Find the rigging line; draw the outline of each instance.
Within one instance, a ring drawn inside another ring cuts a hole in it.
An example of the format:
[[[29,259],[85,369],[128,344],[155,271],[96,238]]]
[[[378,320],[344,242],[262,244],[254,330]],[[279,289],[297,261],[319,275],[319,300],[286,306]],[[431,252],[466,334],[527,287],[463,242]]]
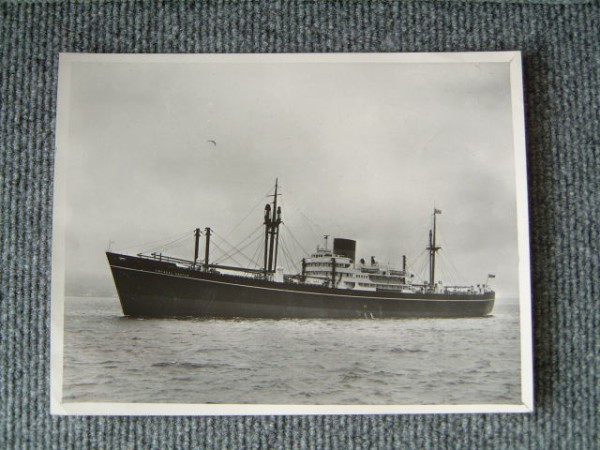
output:
[[[449,248],[447,244],[446,240],[443,234],[439,232],[441,244],[444,244],[444,253],[446,253],[448,257],[448,263],[456,273],[457,274],[459,279],[462,279],[462,281],[466,281],[466,280],[461,272],[456,267],[453,262],[453,259],[450,254]]]
[[[243,265],[234,258],[230,256],[226,259],[230,259],[235,262],[238,266],[242,266]],[[223,252],[225,251],[218,245],[219,244],[213,243],[215,247],[216,247]],[[222,261],[223,259],[224,258],[219,259]]]
[[[406,254],[410,261],[412,259],[418,259],[422,254],[422,252],[418,254],[417,258],[413,258],[418,249],[421,245],[425,245],[425,249],[428,247],[429,243],[427,235],[428,232],[431,228],[431,224],[423,225],[422,223],[416,225],[411,231],[416,231],[419,237],[416,239],[410,239],[413,244],[409,247],[409,251]],[[425,236],[425,243],[420,239]],[[437,232],[439,235],[440,227],[438,227]]]
[[[281,247],[285,257],[286,257],[289,272],[295,271],[298,272],[297,268],[293,262],[293,258],[289,251],[286,244]],[[289,269],[293,269],[291,270],[289,270]]]
[[[436,273],[439,273],[438,281],[442,281],[445,285],[450,285],[455,284],[454,281],[455,281],[447,269],[447,265],[446,265],[444,260],[440,256],[440,260],[441,264],[439,264],[436,268]]]
[[[215,259],[217,263],[221,262],[226,259],[235,254],[239,251],[230,244],[226,241],[222,240],[222,238],[221,237],[221,241],[217,241],[216,239],[212,241],[216,246],[218,246],[217,242],[223,243],[227,244],[230,248],[225,249],[221,247],[219,247],[222,251],[223,252],[221,256],[220,257]]]
[[[424,249],[417,257],[413,259],[409,259],[407,264],[407,268],[409,271],[416,267],[422,263],[421,259],[425,253],[426,253],[427,249]]]
[[[286,249],[282,246],[282,256],[284,271],[286,268],[288,272],[290,271],[290,267],[292,267],[290,262],[290,258]]]
[[[427,278],[427,274],[425,273],[425,269],[428,263],[428,262],[427,258],[421,258],[422,256],[425,252],[425,249],[419,256],[416,260],[415,264],[410,266],[412,267],[410,268],[414,268],[415,272],[414,272],[416,277],[421,278]]]
[[[282,247],[283,251],[288,254],[287,255],[289,260],[289,265],[294,271],[299,272],[299,267],[298,265],[294,263],[293,252],[291,252],[289,247],[283,238],[282,240],[281,238]]]
[[[266,269],[265,263],[262,257],[260,256],[263,254],[262,251],[265,247],[265,241],[266,237],[264,235],[263,234],[262,239],[259,240],[258,248],[257,263],[256,263],[258,268],[261,268]]]
[[[181,247],[185,245],[186,249],[190,247],[188,240],[189,241],[188,237],[185,237],[176,242],[174,242],[168,246],[163,247],[159,250],[163,252],[165,251],[169,251],[170,252],[176,249],[180,249]]]
[[[193,228],[191,231],[187,231],[183,234],[179,233],[176,235],[152,241],[139,244],[119,249],[119,251],[127,251],[135,248],[142,247],[148,247],[151,245],[155,245],[159,243],[164,241],[168,241],[172,239],[176,239],[176,240],[193,232]]]
[[[296,243],[302,251],[304,255],[308,256],[309,254],[299,242],[294,235],[289,227],[285,226],[286,230],[288,230],[289,233],[292,238]]]
[[[164,248],[169,246],[173,244],[181,241],[185,239],[189,239],[190,235],[190,233],[186,233],[186,235],[180,237],[169,242],[167,242],[161,245],[156,246],[156,248]]]
[[[247,219],[264,200],[271,193],[272,189],[269,189],[265,195],[258,200],[258,201],[252,208],[247,215],[238,222],[232,229],[227,232],[226,237],[228,237]]]
[[[259,268],[259,264],[261,260],[260,256],[258,256],[261,249],[264,248],[264,238],[261,234],[262,239],[258,239],[254,242],[258,242],[252,254],[251,260],[250,264],[251,264],[253,268]]]
[[[262,236],[262,233],[255,235],[254,239],[250,241],[240,248],[239,249],[230,244],[221,237],[219,235],[219,239],[222,239],[225,243],[231,247],[231,249],[227,251],[226,257],[230,255],[234,255],[241,252],[253,243],[259,238]],[[242,255],[249,259],[246,255],[242,253]],[[245,238],[244,241],[246,240]]]
[[[291,258],[287,252],[287,251],[284,250],[283,253],[285,261],[284,265],[287,269],[288,273],[292,272],[294,268],[292,263],[291,262]]]
[[[302,218],[306,221],[309,226],[309,231],[313,234],[316,241],[320,239],[321,235],[325,233],[325,230],[317,223],[316,223],[305,214],[301,209],[296,206],[291,210],[298,212]],[[288,189],[286,195],[291,201],[295,205],[300,204],[297,202],[293,202],[294,193]],[[282,198],[282,206],[283,204],[283,196]]]
[[[441,254],[444,265],[447,266],[447,270],[452,273],[449,274],[455,279],[456,284],[468,284],[466,279],[461,272],[457,270],[452,261],[448,252],[441,251]]]
[[[189,239],[189,235],[187,234],[184,236],[180,237],[180,238],[160,246],[154,247],[155,248],[149,250],[149,252],[163,251],[167,249],[176,246],[174,245],[182,242],[187,239]]]
[[[289,252],[286,247],[287,247],[285,243],[284,239],[280,238],[280,246],[284,261],[284,267],[286,267],[286,262],[288,270],[291,266],[292,267],[291,263],[291,259],[289,255]]]
[[[426,273],[425,272],[425,265],[427,264],[422,264],[419,268],[416,274],[416,275],[419,280],[419,282],[422,282],[426,284],[428,283],[428,278]]]
[[[279,241],[281,248],[287,250],[289,254],[290,253],[292,252],[289,252],[289,248],[287,244],[286,237],[282,234]]]
[[[326,232],[323,227],[315,223],[300,210],[298,210],[298,211],[301,216],[306,222],[308,224],[308,228],[312,234],[314,239],[318,242],[322,235],[326,233]]]
[[[293,256],[292,257],[286,249],[286,251],[287,257],[289,261],[288,260],[288,265],[291,270],[289,271],[291,272],[300,273],[300,269],[299,268],[293,261],[294,261]]]
[[[263,237],[262,233],[254,237],[254,239],[253,239],[247,243],[242,247],[239,250],[240,253],[251,245],[256,242]]]
[[[428,242],[425,243],[424,250],[423,250],[415,257],[413,256],[417,253],[417,249],[423,245],[422,241],[419,239],[414,239],[413,244],[410,248],[410,249],[406,254],[409,259],[409,261],[412,259],[418,259],[427,248],[428,244]]]
[[[228,253],[219,260],[221,261],[239,254],[244,257],[249,261],[252,262],[252,259],[247,256],[247,255],[241,252],[254,243],[260,238],[263,237],[260,235],[258,236],[257,236],[243,247],[239,249],[234,248],[235,252],[231,253]]]
[[[298,247],[292,240],[288,238],[284,243],[286,249],[290,255],[291,256],[297,257],[299,254],[302,255],[301,249],[300,251]],[[295,258],[293,259],[297,259],[299,258]]]
[[[304,248],[300,243],[298,239],[293,235],[291,235],[292,240],[291,241],[291,245],[293,245],[293,247],[297,255],[299,255],[301,260],[301,257],[310,257],[311,253]],[[319,242],[318,240],[315,242]]]
[[[228,246],[233,250],[236,250],[238,246],[245,242],[248,239],[258,230],[258,227],[254,230],[240,242],[239,242],[237,246],[233,245],[222,236],[219,233],[215,232],[212,234],[217,238],[219,238],[222,242]]]
[[[447,269],[446,272],[448,272],[448,275],[452,285],[463,285],[467,283],[463,283],[463,280],[455,276],[450,272]]]
[[[450,283],[454,283],[454,278],[450,272],[450,268],[448,264],[444,254],[440,252],[436,261],[436,263],[439,261],[439,264],[436,264],[436,268],[436,272],[440,274],[439,280],[446,280],[447,284]]]
[[[223,242],[230,246],[234,250],[241,245],[247,240],[253,236],[258,230],[262,229],[264,225],[262,224],[257,227],[249,234],[236,245],[235,246],[231,244],[227,241],[225,237],[221,236],[219,233],[215,232],[214,233],[219,239],[223,240]]]
[[[264,240],[264,238],[258,241],[257,249],[256,252],[256,256],[255,260],[256,268],[263,268],[264,270],[263,261]]]
[[[256,257],[259,252],[263,247],[263,240],[261,240],[260,239],[259,244],[254,251],[253,255],[252,256],[251,264],[253,264],[253,268],[258,268],[260,260]]]

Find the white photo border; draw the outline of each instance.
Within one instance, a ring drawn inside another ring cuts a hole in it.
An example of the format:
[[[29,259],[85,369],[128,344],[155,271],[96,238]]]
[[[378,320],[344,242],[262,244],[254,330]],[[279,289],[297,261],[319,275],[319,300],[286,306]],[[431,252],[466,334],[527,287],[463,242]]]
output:
[[[59,68],[55,159],[52,252],[50,412],[56,415],[172,416],[279,415],[416,414],[477,413],[528,413],[534,410],[532,314],[526,148],[521,53],[517,51],[496,52],[438,53],[372,53],[282,54],[94,54],[60,53]],[[74,62],[137,63],[254,63],[258,62],[283,63],[464,63],[509,63],[515,167],[517,218],[518,222],[521,403],[515,404],[349,405],[241,404],[214,404],[63,402],[64,301],[65,296],[66,169],[68,158],[68,135],[71,69]]]

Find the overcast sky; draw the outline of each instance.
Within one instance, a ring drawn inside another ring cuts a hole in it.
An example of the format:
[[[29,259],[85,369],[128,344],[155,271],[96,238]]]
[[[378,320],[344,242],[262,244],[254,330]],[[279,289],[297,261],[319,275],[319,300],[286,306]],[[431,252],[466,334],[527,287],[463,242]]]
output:
[[[102,62],[72,62],[68,118],[58,122],[67,129],[68,158],[66,174],[67,198],[66,262],[67,282],[87,273],[111,277],[104,253],[109,240],[115,241],[113,248],[125,248],[178,235],[199,226],[210,226],[223,236],[258,204],[252,215],[229,236],[232,243],[246,236],[262,222],[262,208],[277,176],[281,182],[285,223],[306,249],[313,250],[322,234],[358,240],[357,256],[398,264],[406,253],[414,269],[426,243],[433,205],[442,210],[439,220],[442,254],[462,276],[457,282],[482,283],[489,272],[497,274],[493,284],[500,297],[516,297],[518,264],[515,177],[508,63],[208,63],[180,63]],[[178,254],[193,257],[193,239],[190,233],[189,243]]]

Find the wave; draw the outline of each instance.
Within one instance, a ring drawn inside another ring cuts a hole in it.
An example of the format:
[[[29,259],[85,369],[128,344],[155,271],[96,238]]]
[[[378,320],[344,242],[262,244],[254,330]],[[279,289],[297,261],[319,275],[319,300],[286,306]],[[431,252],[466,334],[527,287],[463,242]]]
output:
[[[171,367],[189,369],[218,369],[222,367],[222,365],[208,363],[198,362],[176,361],[163,361],[165,362],[160,362],[152,364],[152,367]]]
[[[407,353],[423,353],[426,351],[422,349],[408,348],[403,348],[397,347],[390,350],[391,353],[396,353],[400,354]]]

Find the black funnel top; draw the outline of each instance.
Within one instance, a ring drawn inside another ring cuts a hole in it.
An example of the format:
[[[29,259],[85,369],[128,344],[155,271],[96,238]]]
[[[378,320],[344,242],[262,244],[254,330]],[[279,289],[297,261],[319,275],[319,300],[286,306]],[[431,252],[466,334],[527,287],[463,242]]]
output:
[[[356,247],[356,241],[354,240],[339,238],[334,238],[333,246],[333,250],[334,254],[341,255],[345,256],[349,258],[353,261],[355,261]]]

